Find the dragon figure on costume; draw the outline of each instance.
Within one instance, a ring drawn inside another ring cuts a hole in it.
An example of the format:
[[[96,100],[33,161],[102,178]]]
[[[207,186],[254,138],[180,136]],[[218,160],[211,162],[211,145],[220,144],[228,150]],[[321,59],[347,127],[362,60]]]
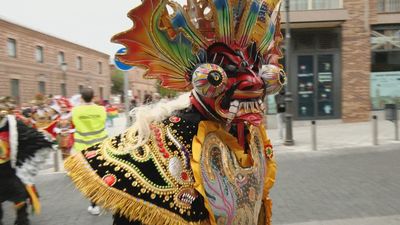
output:
[[[278,93],[287,79],[278,62],[281,56],[280,45],[282,38],[280,31],[280,0],[188,0],[186,7],[169,0],[144,0],[141,5],[128,13],[134,24],[131,29],[114,36],[111,41],[124,45],[127,49],[126,53],[117,55],[118,60],[126,64],[146,69],[145,78],[158,79],[164,88],[187,92],[174,100],[136,108],[132,113],[135,123],[121,135],[109,139],[67,159],[65,166],[69,175],[82,193],[96,203],[113,212],[115,225],[192,225],[211,224],[264,225],[271,224],[271,214],[272,204],[268,193],[274,182],[276,168],[271,145],[263,125],[263,116],[265,112],[264,99],[266,95]]]

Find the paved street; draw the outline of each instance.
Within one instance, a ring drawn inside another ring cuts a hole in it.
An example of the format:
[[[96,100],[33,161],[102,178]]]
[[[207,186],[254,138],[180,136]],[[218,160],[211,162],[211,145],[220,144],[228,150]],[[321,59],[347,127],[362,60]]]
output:
[[[400,224],[400,162],[400,150],[397,145],[388,145],[374,149],[360,149],[323,151],[319,152],[276,152],[279,167],[276,185],[271,194],[274,201],[274,215],[273,220],[274,224],[311,225],[331,225],[342,224],[363,225],[376,224],[394,225]],[[38,177],[38,187],[42,196],[43,210],[43,215],[32,217],[33,225],[111,225],[111,216],[106,213],[99,217],[89,215],[86,210],[88,203],[74,188],[64,173],[57,174],[43,174]],[[4,221],[6,225],[12,225],[12,213],[10,204],[6,204],[2,207],[7,208]]]
[[[302,225],[355,224],[380,224],[391,225],[400,224],[400,162],[400,150],[399,145],[392,145],[369,150],[361,149],[341,150],[318,152],[292,153],[277,153],[278,164],[278,174],[276,186],[272,192],[272,198],[274,202],[274,224],[286,224],[297,223]],[[370,223],[373,221],[380,221],[377,223]]]

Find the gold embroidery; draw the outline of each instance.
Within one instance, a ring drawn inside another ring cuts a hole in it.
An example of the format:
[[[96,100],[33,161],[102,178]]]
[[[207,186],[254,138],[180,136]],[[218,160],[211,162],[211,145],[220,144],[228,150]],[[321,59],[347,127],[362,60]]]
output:
[[[174,204],[173,208],[176,208],[184,214],[191,208],[191,202],[195,199],[193,183],[192,173],[188,164],[189,159],[185,160],[185,156],[183,152],[180,153],[174,149],[181,151],[187,145],[181,141],[183,137],[178,135],[169,126],[162,123],[152,124],[151,128],[152,132],[149,141],[144,145],[136,149],[132,148],[137,143],[137,130],[131,127],[121,138],[119,145],[115,148],[116,142],[114,139],[109,139],[99,146],[98,157],[106,161],[104,164],[110,165],[116,171],[122,171],[126,178],[133,178],[132,186],[141,188],[138,194],[153,193],[150,197],[153,199],[158,196],[162,199],[174,199]],[[133,164],[120,158],[122,155],[129,155],[134,160],[138,162],[145,162],[151,160],[154,164],[166,185],[162,186],[156,184],[144,176],[144,174]],[[171,145],[165,144],[171,141]]]
[[[113,214],[118,213],[132,221],[133,220],[140,220],[143,224],[162,225],[209,225],[209,221],[189,222],[186,221],[176,214],[152,204],[147,203],[140,199],[134,197],[128,194],[113,188],[109,188],[98,176],[95,171],[91,170],[88,164],[81,154],[77,154],[68,158],[65,163],[65,167],[69,175],[76,185],[82,192],[87,197],[96,203],[112,211]],[[171,203],[172,204],[171,208],[173,208],[175,204]]]

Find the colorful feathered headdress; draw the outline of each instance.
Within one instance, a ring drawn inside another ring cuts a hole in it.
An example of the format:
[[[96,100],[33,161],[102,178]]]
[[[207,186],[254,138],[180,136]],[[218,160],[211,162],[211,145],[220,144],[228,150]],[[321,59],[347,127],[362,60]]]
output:
[[[278,58],[282,55],[279,46],[281,40],[279,11],[281,0],[187,0],[187,6],[182,6],[176,2],[165,0],[143,0],[142,4],[130,11],[128,15],[133,22],[133,27],[129,30],[116,35],[112,38],[113,42],[122,44],[127,48],[127,52],[116,56],[120,61],[128,65],[138,66],[147,69],[146,78],[159,79],[164,87],[180,91],[187,91],[192,89],[191,78],[191,73],[199,61],[198,52],[202,49],[206,50],[211,45],[215,43],[223,43],[234,48],[243,49],[255,44],[258,56],[266,62],[271,64],[270,60],[271,56],[279,56],[274,58]]]

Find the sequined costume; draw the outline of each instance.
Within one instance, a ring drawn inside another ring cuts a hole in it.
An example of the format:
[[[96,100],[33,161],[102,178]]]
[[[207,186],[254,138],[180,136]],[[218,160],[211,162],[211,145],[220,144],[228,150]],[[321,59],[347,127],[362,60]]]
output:
[[[1,203],[5,201],[12,201],[15,205],[17,217],[15,225],[25,225],[29,224],[27,206],[27,199],[29,198],[33,208],[36,213],[40,213],[40,204],[34,182],[34,176],[37,175],[40,164],[44,163],[45,159],[52,148],[52,144],[44,135],[33,128],[27,126],[21,121],[17,120],[15,116],[8,114],[4,108],[4,102],[0,102],[0,107],[2,110],[0,117],[0,223],[1,225],[2,214]]]
[[[68,99],[61,97],[57,97],[53,99],[53,103],[50,107],[53,111],[57,113],[53,118],[53,121],[46,127],[42,129],[45,132],[51,136],[56,141],[59,148],[61,150],[63,159],[69,156],[72,147],[74,143],[74,139],[73,134],[75,131],[72,121],[72,116],[71,112],[72,106]]]
[[[117,56],[119,61],[146,69],[145,78],[159,79],[163,87],[179,91],[190,91],[174,100],[136,108],[133,113],[135,122],[125,133],[109,139],[67,159],[65,167],[76,186],[88,198],[114,213],[114,225],[130,225],[139,224],[152,225],[223,224],[252,225],[271,224],[272,204],[268,193],[274,182],[276,169],[271,143],[267,136],[263,123],[265,110],[264,99],[266,95],[277,93],[285,82],[285,75],[277,61],[281,57],[280,44],[282,38],[279,25],[280,0],[209,0],[188,0],[188,5],[183,7],[173,1],[153,0],[144,0],[140,6],[130,11],[129,16],[135,24],[132,29],[114,36],[112,41],[125,45],[128,51]]]

